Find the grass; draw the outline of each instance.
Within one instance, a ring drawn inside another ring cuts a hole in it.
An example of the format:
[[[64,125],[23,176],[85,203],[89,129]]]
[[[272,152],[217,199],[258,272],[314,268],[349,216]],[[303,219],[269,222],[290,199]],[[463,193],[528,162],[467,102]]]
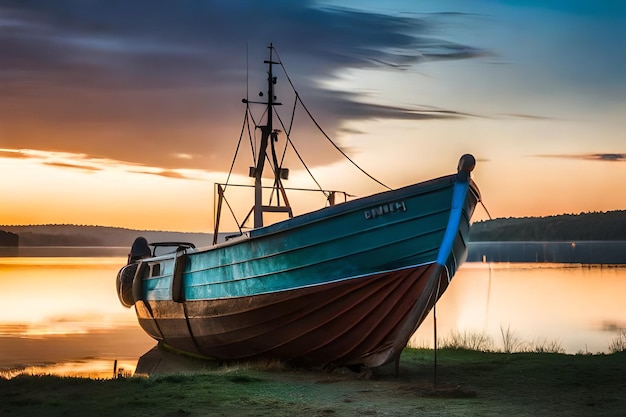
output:
[[[565,353],[565,349],[562,346],[560,340],[537,339],[533,341],[524,341],[508,326],[505,328],[500,325],[501,347],[496,347],[496,344],[490,336],[483,332],[476,332],[466,331],[460,332],[452,330],[447,337],[437,339],[437,345],[442,348],[447,349],[472,350],[487,352],[518,353],[524,352],[545,353]],[[608,345],[608,352],[613,353],[626,352],[626,329],[620,329],[615,327],[611,327],[606,330],[614,331],[619,330],[619,332]],[[428,347],[424,345],[411,345],[410,343],[409,348],[416,348],[427,349]],[[585,351],[581,351],[577,354],[590,354],[590,352]]]
[[[483,333],[469,332],[462,332],[452,331],[448,337],[438,341],[438,345],[443,348],[452,349],[459,349],[481,351],[493,351],[493,340],[487,335]]]
[[[436,380],[434,369],[434,352],[429,349],[405,349],[402,355],[399,376],[394,375],[393,367],[376,368],[370,380],[359,379],[357,375],[341,368],[331,372],[319,370],[293,368],[281,363],[232,364],[208,369],[199,374],[181,374],[101,380],[47,376],[22,376],[9,380],[0,380],[0,415],[35,416],[130,416],[170,417],[177,416],[373,416],[441,415],[460,416],[539,415],[562,416],[590,415],[619,416],[626,407],[626,352],[595,355],[567,355],[559,353],[504,353],[445,348],[438,350]]]
[[[619,334],[610,342],[609,347],[609,352],[614,353],[625,352],[626,350],[626,330],[621,330]]]
[[[511,353],[519,351],[523,348],[524,344],[514,333],[508,325],[506,329],[500,326],[501,333],[503,346],[503,352],[507,353]]]
[[[484,333],[454,332],[439,342],[436,371],[434,365],[434,351],[426,348],[406,348],[402,355],[399,375],[395,375],[391,366],[375,369],[371,380],[362,380],[359,375],[341,368],[328,372],[320,370],[293,368],[283,362],[271,360],[228,364],[206,368],[200,373],[180,373],[148,377],[123,377],[116,380],[102,380],[49,376],[21,376],[8,380],[0,379],[0,415],[35,416],[83,416],[87,409],[92,416],[290,416],[424,415],[481,416],[512,415],[552,415],[556,416],[595,415],[613,416],[622,415],[626,405],[626,331],[622,330],[609,345],[610,354],[565,355],[559,341],[522,341],[509,327],[501,329],[500,348]]]
[[[547,353],[564,353],[565,351],[558,340],[536,340],[532,342],[522,341],[508,326],[506,329],[500,326],[502,348],[496,348],[493,339],[484,333],[470,332],[461,332],[453,331],[446,337],[442,339],[438,339],[438,346],[449,349],[457,349],[487,352],[517,353],[524,352]],[[625,333],[620,341],[623,347],[626,347],[626,335]],[[611,350],[612,353],[618,350]]]

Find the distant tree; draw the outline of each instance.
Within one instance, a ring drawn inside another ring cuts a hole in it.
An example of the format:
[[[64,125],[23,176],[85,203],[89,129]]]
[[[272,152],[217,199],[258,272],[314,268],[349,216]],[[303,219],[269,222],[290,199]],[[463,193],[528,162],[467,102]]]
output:
[[[9,232],[1,231],[0,229],[0,247],[17,247],[19,244],[19,237],[17,234]]]
[[[505,218],[477,222],[472,225],[470,231],[470,241],[554,241],[599,240],[626,240],[626,210],[623,211],[598,212],[575,214],[567,214],[545,217]]]

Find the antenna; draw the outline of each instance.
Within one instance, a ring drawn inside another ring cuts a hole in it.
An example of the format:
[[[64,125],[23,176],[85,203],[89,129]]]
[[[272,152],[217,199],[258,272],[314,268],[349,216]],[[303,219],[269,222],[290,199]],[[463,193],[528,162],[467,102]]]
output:
[[[249,98],[249,45],[247,41],[246,43],[246,100],[250,99]]]

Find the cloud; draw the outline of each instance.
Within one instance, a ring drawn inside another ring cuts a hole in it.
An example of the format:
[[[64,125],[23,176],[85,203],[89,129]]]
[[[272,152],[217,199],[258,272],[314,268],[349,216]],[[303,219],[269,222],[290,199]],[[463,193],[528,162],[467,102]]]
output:
[[[45,165],[47,165],[56,167],[67,168],[77,169],[87,171],[99,171],[102,169],[94,166],[83,165],[64,162],[44,162]]]
[[[78,154],[93,154],[127,163],[161,167],[167,172],[174,169],[227,169],[240,128],[244,109],[240,101],[246,94],[246,65],[249,69],[249,90],[255,94],[263,85],[267,44],[274,41],[302,96],[333,137],[346,119],[393,118],[421,120],[458,118],[466,115],[445,109],[436,110],[368,104],[356,93],[323,90],[318,81],[332,78],[347,68],[390,68],[408,70],[424,61],[468,59],[486,55],[482,49],[445,39],[446,15],[391,15],[344,8],[319,7],[314,1],[270,0],[263,2],[241,0],[217,1],[197,0],[133,2],[122,0],[5,0],[0,7],[0,87],[4,94],[0,106],[0,122],[3,126],[3,147],[61,151]],[[317,153],[316,163],[328,163],[338,155]],[[285,108],[292,102],[284,98]],[[180,158],[181,153],[194,158]]]
[[[589,155],[590,159],[605,161],[626,161],[626,154],[622,153],[607,153],[603,154],[595,154]]]
[[[157,167],[138,164],[126,163],[91,155],[79,154],[74,154],[63,152],[54,152],[30,150],[14,150],[0,149],[0,158],[19,159],[29,159],[51,167],[74,169],[90,172],[96,172],[111,168],[122,169],[128,172],[155,175],[168,178],[177,179],[202,179],[201,171],[196,170],[195,174],[192,172],[185,174],[174,170],[164,169]],[[178,154],[174,156],[184,160],[193,159],[193,155],[183,154]]]
[[[21,335],[27,332],[28,328],[27,324],[4,323],[0,323],[0,337],[3,337],[17,335]]]
[[[626,162],[626,153],[594,153],[592,154],[563,154],[541,155],[535,155],[538,157],[559,158],[572,159],[586,160],[608,162]]]
[[[159,170],[153,171],[146,170],[142,171],[135,171],[138,172],[160,176],[167,178],[180,179],[194,179],[194,178],[187,176],[175,171],[171,170]]]
[[[27,159],[33,157],[23,152],[22,151],[16,150],[0,149],[0,158],[21,159]]]
[[[532,114],[513,113],[509,113],[507,114],[503,114],[504,117],[517,118],[521,119],[534,120],[556,120],[556,118],[547,116],[544,116]]]

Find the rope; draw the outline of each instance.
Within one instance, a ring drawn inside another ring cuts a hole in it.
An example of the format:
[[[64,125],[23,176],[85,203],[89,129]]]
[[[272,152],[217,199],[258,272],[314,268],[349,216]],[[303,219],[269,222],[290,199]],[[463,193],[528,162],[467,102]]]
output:
[[[329,194],[326,193],[321,186],[314,176],[309,168],[304,161],[301,155],[296,148],[293,143],[289,135],[286,136],[287,139],[287,143],[285,144],[289,143],[294,152],[295,153],[307,172],[321,192],[328,198]],[[278,114],[277,116],[279,121],[283,127],[284,129],[284,125],[282,120]]]
[[[236,223],[240,233],[243,233],[242,229],[244,225],[239,223],[233,209],[232,208],[225,196],[224,194],[223,196],[223,200],[228,208],[232,216]],[[225,187],[224,190],[225,192]]]
[[[494,220],[493,219],[484,203],[481,199],[480,201],[479,201],[487,214],[490,220]]]
[[[354,166],[360,171],[372,180],[388,190],[392,189],[375,178],[363,169],[342,150],[330,137],[323,129],[306,106],[296,89],[279,56],[275,48],[270,46],[273,50],[287,80],[295,95],[289,127],[288,129],[278,113],[275,113],[280,123],[283,130],[286,134],[286,141],[281,158],[280,165],[284,161],[288,145],[290,145],[296,155],[313,181],[321,192],[326,196],[327,202],[331,194],[324,190],[313,174],[296,148],[291,138],[291,131],[293,127],[297,105],[300,103],[302,107],[321,134],[331,143],[334,148]],[[248,77],[248,62],[246,62],[246,108],[243,122],[239,138],[223,191],[225,192],[231,178],[243,138],[243,134],[247,130],[250,143],[253,161],[257,161],[256,141],[252,139],[256,136],[257,122],[250,108],[248,97],[249,92]],[[223,199],[238,227],[241,233],[243,225],[239,223],[232,207],[224,195]],[[261,120],[266,115],[267,108],[260,117]],[[272,166],[272,161],[268,157],[268,163]],[[249,52],[246,49],[246,60]]]
[[[246,125],[250,125],[247,122],[247,110],[245,116],[244,114],[244,119],[237,146],[236,147],[235,153],[232,163],[231,161],[231,166],[227,177],[226,184],[228,184],[228,183],[233,171],[235,163],[241,143]]]
[[[309,116],[311,120],[326,139],[332,144],[335,149],[339,152],[351,163],[359,170],[368,177],[380,185],[389,190],[392,189],[386,185],[372,176],[359,166],[336,144],[334,142],[323,129],[308,109],[301,98],[289,76],[284,65],[277,52],[275,48],[274,49],[280,65],[290,85],[296,96],[297,101],[299,101],[303,108]]]

